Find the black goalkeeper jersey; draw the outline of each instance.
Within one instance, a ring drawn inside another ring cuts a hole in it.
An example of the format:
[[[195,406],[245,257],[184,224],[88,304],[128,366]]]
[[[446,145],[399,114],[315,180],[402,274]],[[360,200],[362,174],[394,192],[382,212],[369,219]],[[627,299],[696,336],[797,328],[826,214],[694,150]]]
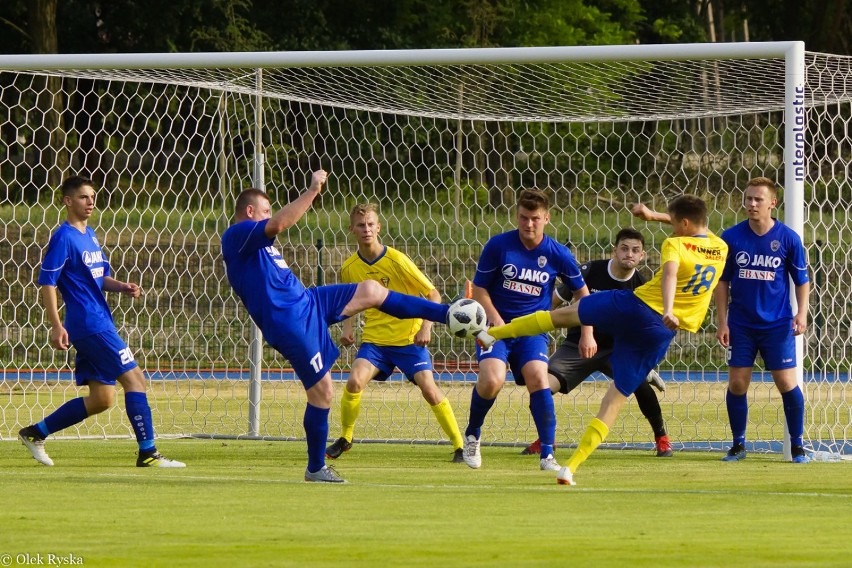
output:
[[[581,273],[591,293],[606,290],[633,290],[646,282],[645,278],[636,270],[631,278],[623,281],[614,278],[609,271],[610,260],[603,259],[587,262],[580,266]],[[594,335],[599,349],[610,349],[613,345],[612,338],[595,330]],[[580,342],[580,327],[569,328],[565,341],[575,344]],[[572,298],[573,292],[562,283],[557,289],[558,296],[566,301]]]

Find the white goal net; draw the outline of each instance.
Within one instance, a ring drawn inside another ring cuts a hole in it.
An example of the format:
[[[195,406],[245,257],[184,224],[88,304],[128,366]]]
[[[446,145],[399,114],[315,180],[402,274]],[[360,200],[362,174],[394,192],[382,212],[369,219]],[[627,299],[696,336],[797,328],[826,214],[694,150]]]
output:
[[[580,261],[608,256],[617,229],[632,224],[644,232],[648,245],[646,275],[657,269],[666,228],[634,221],[625,205],[641,200],[660,208],[674,194],[687,190],[705,197],[712,207],[710,227],[717,231],[743,219],[741,196],[746,180],[761,174],[784,184],[794,167],[801,168],[805,190],[798,200],[814,283],[802,368],[807,401],[806,432],[815,448],[849,452],[852,418],[850,325],[852,302],[843,289],[852,277],[850,216],[852,207],[852,63],[849,58],[806,52],[802,168],[786,159],[785,57],[738,54],[729,46],[690,59],[683,46],[661,46],[646,58],[638,45],[604,52],[618,56],[574,57],[585,48],[366,53],[104,56],[0,56],[0,260],[4,285],[0,290],[0,437],[7,438],[80,392],[71,380],[72,354],[51,350],[35,281],[47,239],[64,214],[55,191],[63,177],[76,172],[92,177],[99,188],[97,210],[92,222],[118,279],[140,283],[145,293],[136,301],[109,295],[117,324],[148,376],[158,435],[302,437],[303,391],[278,353],[262,350],[260,389],[251,388],[249,354],[251,322],[226,282],[218,237],[228,225],[238,191],[262,183],[279,206],[305,189],[311,170],[322,167],[332,174],[327,189],[304,219],[278,239],[286,259],[306,285],[338,282],[338,268],[355,247],[347,232],[349,210],[358,201],[379,203],[384,243],[406,252],[436,284],[445,299],[455,296],[472,275],[481,246],[491,235],[512,228],[516,193],[527,186],[550,190],[555,201],[549,235],[570,243]],[[659,397],[675,448],[720,449],[730,438],[724,400],[726,369],[710,317],[700,334],[679,333],[660,370],[669,387]],[[396,376],[366,388],[355,439],[438,442],[442,433],[416,388]],[[439,379],[463,428],[475,371],[474,347],[437,328],[432,347]],[[758,449],[779,451],[784,429],[781,399],[767,374],[757,374],[750,390],[749,438]],[[485,426],[485,442],[519,444],[536,438],[524,391],[509,380]],[[607,386],[599,376],[568,395],[557,395],[558,444],[574,443]],[[650,447],[653,434],[633,401],[607,440],[618,447]],[[62,434],[70,436],[132,436],[122,410],[117,407]],[[344,350],[333,377],[343,381],[355,350]],[[338,401],[334,401],[330,437],[338,433]]]

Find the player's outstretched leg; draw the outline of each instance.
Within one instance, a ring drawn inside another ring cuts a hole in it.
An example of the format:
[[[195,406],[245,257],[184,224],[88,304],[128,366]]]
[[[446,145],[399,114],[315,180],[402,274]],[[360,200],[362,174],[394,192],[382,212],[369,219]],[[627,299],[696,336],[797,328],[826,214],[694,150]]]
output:
[[[47,466],[53,466],[54,462],[48,455],[45,450],[45,441],[46,437],[42,435],[35,425],[31,425],[19,430],[18,436],[22,443],[30,452],[33,458],[40,463]]]
[[[387,297],[378,307],[379,310],[399,319],[411,319],[420,318],[440,323],[446,324],[449,305],[436,303],[422,298],[392,291],[388,291]]]

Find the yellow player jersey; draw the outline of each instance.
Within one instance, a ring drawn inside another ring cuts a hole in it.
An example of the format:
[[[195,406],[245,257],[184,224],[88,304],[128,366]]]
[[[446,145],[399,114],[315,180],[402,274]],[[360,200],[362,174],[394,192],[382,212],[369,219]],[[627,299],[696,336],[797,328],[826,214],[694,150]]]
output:
[[[356,252],[343,263],[341,270],[341,278],[344,283],[356,283],[371,279],[377,281],[390,290],[411,295],[426,297],[435,287],[432,283],[405,254],[391,247],[385,247],[384,253],[371,263],[367,262]],[[422,319],[399,319],[374,309],[369,309],[364,312],[366,318],[361,341],[386,346],[402,346],[412,344],[415,336],[422,324]]]
[[[673,261],[678,263],[677,280],[673,309],[673,315],[678,318],[681,328],[691,332],[697,332],[707,313],[712,293],[720,278],[728,251],[728,247],[724,240],[709,232],[706,237],[669,237],[663,243],[661,253],[661,268],[654,275],[652,279],[635,290],[634,294],[654,310],[662,315],[663,311],[661,283],[664,263]]]

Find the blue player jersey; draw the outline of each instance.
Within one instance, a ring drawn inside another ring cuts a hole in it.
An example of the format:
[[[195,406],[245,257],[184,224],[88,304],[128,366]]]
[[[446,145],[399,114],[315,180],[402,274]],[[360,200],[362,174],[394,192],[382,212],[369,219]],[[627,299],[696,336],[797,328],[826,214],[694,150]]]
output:
[[[38,280],[38,285],[48,285],[58,287],[66,308],[64,325],[72,342],[85,337],[106,331],[116,330],[110,309],[102,292],[104,278],[110,275],[110,267],[93,230],[88,226],[83,234],[66,221],[52,235],[42,262]]]
[[[776,220],[773,226],[765,235],[759,236],[750,228],[748,221],[744,221],[724,231],[720,237],[729,245],[729,252],[721,280],[730,283],[730,304],[728,312],[728,322],[760,328],[770,327],[793,317],[790,299],[790,277],[797,287],[809,281],[806,254],[800,238],[793,230]]]
[[[230,226],[222,236],[222,250],[229,282],[246,307],[250,315],[261,330],[268,342],[274,344],[293,322],[293,309],[308,301],[305,287],[293,273],[279,251],[274,245],[274,240],[265,234],[266,219],[260,222],[246,220]]]
[[[495,307],[505,321],[540,310],[549,310],[557,275],[573,291],[585,286],[578,264],[568,248],[546,235],[536,249],[528,250],[521,242],[518,229],[493,236],[485,245],[477,265],[474,283],[488,292]]]

